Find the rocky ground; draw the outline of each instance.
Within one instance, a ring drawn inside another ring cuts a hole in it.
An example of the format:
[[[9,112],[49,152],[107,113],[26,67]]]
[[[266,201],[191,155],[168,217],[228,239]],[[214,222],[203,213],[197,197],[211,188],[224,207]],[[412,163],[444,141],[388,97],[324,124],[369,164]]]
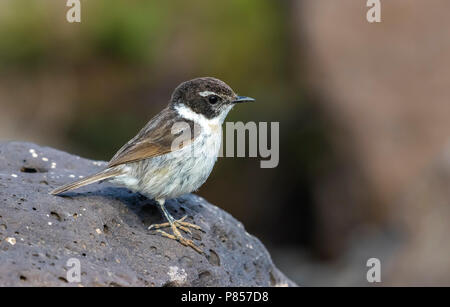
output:
[[[176,217],[188,216],[187,220],[201,226],[205,232],[195,231],[189,236],[205,253],[201,255],[192,249],[146,229],[151,224],[164,221],[153,200],[107,183],[94,184],[67,194],[63,197],[48,195],[51,189],[103,169],[104,162],[92,161],[53,149],[29,143],[9,142],[0,144],[0,286],[160,286],[295,286],[274,265],[268,252],[259,240],[245,231],[243,225],[227,213],[197,196],[192,194],[168,201],[168,210]],[[73,258],[81,264],[81,282],[70,282],[67,272],[74,266],[69,262]]]

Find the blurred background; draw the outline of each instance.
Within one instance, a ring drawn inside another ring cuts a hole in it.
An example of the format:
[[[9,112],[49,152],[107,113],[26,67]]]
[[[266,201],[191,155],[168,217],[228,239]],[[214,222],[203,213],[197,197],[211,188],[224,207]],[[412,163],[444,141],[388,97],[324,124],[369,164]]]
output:
[[[257,102],[232,111],[226,121],[280,122],[280,162],[277,168],[262,170],[256,158],[220,158],[208,182],[197,193],[212,203],[224,209],[243,222],[249,232],[260,238],[270,251],[277,266],[288,276],[301,285],[366,285],[367,259],[380,258],[382,285],[450,285],[450,83],[450,2],[445,0],[382,0],[381,23],[367,23],[365,0],[289,0],[169,1],[81,0],[81,23],[67,23],[65,1],[41,0],[1,0],[0,8],[0,139],[30,141],[60,149],[92,159],[107,160],[154,115],[166,105],[172,91],[180,82],[199,76],[214,76],[227,82],[240,94],[255,97]]]

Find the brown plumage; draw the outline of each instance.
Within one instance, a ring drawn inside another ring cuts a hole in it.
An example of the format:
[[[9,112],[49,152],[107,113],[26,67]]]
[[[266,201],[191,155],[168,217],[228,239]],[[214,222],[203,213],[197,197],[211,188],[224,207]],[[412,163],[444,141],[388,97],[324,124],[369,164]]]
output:
[[[109,162],[108,167],[112,167],[127,163],[134,162],[168,153],[188,145],[199,135],[201,128],[192,121],[184,119],[181,121],[175,112],[167,112],[164,110],[155,117],[132,139],[120,149]],[[189,135],[191,139],[183,139],[178,148],[171,148],[176,138],[185,135],[185,129],[191,129]],[[188,125],[181,125],[179,130],[173,132],[173,126],[178,123],[185,123]]]
[[[55,195],[72,190],[77,189],[83,186],[99,181],[107,179],[112,177],[117,176],[122,174],[120,170],[116,169],[106,169],[106,170],[82,179],[82,180],[67,184],[51,191],[50,194]]]
[[[156,116],[132,139],[119,150],[110,161],[106,169],[96,174],[53,190],[50,194],[55,195],[79,188],[102,180],[121,175],[123,171],[118,166],[162,155],[182,148],[190,144],[201,133],[201,128],[191,120],[180,120],[174,112],[166,112],[164,110]],[[179,146],[172,149],[172,145],[177,137]],[[179,129],[174,132],[173,128],[179,122]],[[185,133],[186,128],[190,130],[189,133]]]

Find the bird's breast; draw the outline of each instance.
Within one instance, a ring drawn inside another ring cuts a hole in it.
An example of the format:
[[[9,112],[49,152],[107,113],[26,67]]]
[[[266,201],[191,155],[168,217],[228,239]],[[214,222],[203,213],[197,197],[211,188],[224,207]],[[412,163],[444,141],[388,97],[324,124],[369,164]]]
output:
[[[221,129],[218,131],[202,132],[191,144],[170,153],[137,162],[129,165],[129,175],[125,177],[127,182],[121,183],[126,185],[133,184],[132,189],[152,197],[171,198],[197,190],[208,178],[213,168],[219,153],[222,139]],[[138,183],[130,181],[129,177],[138,179]]]

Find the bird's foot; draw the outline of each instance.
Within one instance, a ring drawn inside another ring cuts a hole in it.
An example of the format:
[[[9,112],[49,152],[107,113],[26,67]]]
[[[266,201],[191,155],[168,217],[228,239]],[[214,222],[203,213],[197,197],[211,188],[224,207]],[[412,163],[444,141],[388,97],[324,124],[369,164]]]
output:
[[[180,229],[187,233],[192,233],[190,229],[189,228],[197,229],[202,231],[201,227],[191,223],[185,222],[184,221],[187,217],[187,215],[178,220],[174,220],[173,224],[174,224]],[[158,229],[162,228],[171,227],[171,223],[167,222],[165,223],[157,224],[153,224],[147,228],[150,230],[153,229]]]
[[[173,223],[169,222],[158,224],[153,224],[147,228],[150,230],[155,229],[159,233],[165,237],[175,240],[186,246],[190,246],[192,248],[196,251],[202,254],[204,252],[191,240],[187,239],[182,236],[178,228],[182,230],[187,233],[192,233],[189,227],[198,230],[202,230],[201,227],[191,223],[185,222],[183,221],[188,217],[184,215],[184,217],[178,220],[174,220]],[[161,228],[165,228],[171,226],[173,234],[170,234],[166,232],[161,230]]]

